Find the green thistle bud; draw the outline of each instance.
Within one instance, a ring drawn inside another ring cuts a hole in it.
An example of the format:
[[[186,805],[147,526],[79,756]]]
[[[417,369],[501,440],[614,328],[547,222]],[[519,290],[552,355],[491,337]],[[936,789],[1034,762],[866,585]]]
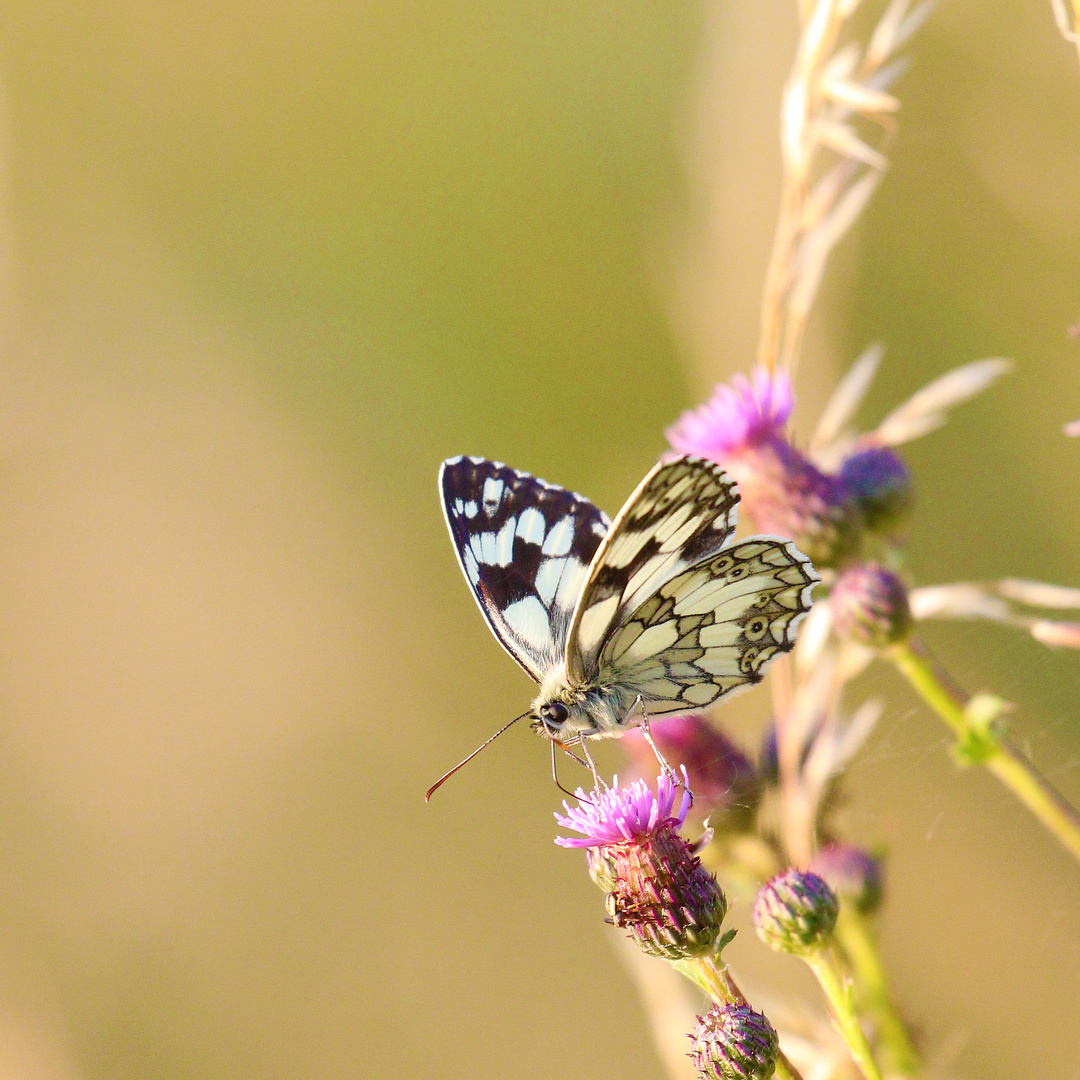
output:
[[[766,1017],[743,1005],[712,1006],[699,1022],[691,1037],[692,1045],[690,1057],[702,1080],[764,1080],[773,1075],[779,1049],[777,1034]]]
[[[837,635],[879,650],[908,638],[913,624],[906,587],[896,574],[875,563],[854,565],[840,574],[830,593],[829,599]]]
[[[839,903],[836,895],[824,880],[816,874],[789,869],[774,877],[759,890],[753,908],[753,921],[759,937],[774,950],[792,953],[811,953],[823,947],[830,938],[838,917]]]

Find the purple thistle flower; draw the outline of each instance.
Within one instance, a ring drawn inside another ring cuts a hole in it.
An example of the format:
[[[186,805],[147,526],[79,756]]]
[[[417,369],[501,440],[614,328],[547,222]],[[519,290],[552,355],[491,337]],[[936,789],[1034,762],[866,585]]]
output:
[[[794,400],[790,377],[784,371],[773,374],[760,367],[753,370],[750,380],[742,375],[735,375],[730,385],[718,385],[709,401],[697,409],[685,412],[666,432],[670,444],[678,451],[717,460],[723,456],[771,438],[781,436],[793,409]]]
[[[858,552],[863,530],[862,512],[852,491],[836,476],[827,475],[787,440],[783,430],[792,410],[793,400],[789,376],[756,369],[751,380],[736,375],[731,384],[719,386],[705,406],[684,414],[666,433],[675,450],[702,456],[721,464],[738,486],[742,501],[759,529],[792,539],[818,568],[835,568]]]
[[[556,838],[562,847],[585,847],[592,879],[606,892],[610,922],[626,930],[647,954],[675,960],[698,956],[714,946],[727,911],[726,899],[714,876],[705,869],[687,841],[677,833],[692,802],[687,792],[676,809],[677,785],[667,776],[659,777],[655,792],[642,780],[620,789],[616,780],[612,789],[587,795],[579,790],[580,805],[573,808],[564,803],[565,815],[555,814],[558,824],[584,834],[582,838]]]
[[[675,830],[683,824],[692,801],[689,791],[684,789],[680,808],[673,813],[678,787],[667,775],[658,778],[655,795],[644,780],[636,781],[626,788],[619,788],[617,775],[610,790],[587,794],[580,788],[575,792],[580,804],[572,808],[564,801],[565,815],[554,814],[559,826],[584,834],[582,838],[557,837],[555,842],[561,846],[583,848],[642,841],[653,837],[666,825]],[[685,767],[681,770],[688,789],[689,783]]]
[[[912,504],[911,473],[903,459],[890,448],[883,446],[873,446],[856,451],[843,461],[838,475],[856,500],[862,510],[866,527],[873,532],[888,533],[896,527]]]

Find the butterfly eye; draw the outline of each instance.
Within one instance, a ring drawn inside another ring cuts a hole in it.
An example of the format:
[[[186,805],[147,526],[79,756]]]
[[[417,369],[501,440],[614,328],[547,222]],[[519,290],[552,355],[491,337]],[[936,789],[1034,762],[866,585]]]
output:
[[[541,718],[545,725],[556,730],[562,726],[569,717],[569,711],[567,707],[560,702],[553,702],[542,706],[540,712]]]

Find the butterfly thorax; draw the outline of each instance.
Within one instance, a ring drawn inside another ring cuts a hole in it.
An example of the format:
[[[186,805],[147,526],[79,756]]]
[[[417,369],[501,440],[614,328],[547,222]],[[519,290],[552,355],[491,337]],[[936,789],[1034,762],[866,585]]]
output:
[[[564,742],[577,741],[581,736],[599,737],[617,735],[635,724],[634,709],[635,696],[623,687],[571,680],[560,666],[548,674],[541,686],[540,692],[531,706],[532,728],[538,735]]]

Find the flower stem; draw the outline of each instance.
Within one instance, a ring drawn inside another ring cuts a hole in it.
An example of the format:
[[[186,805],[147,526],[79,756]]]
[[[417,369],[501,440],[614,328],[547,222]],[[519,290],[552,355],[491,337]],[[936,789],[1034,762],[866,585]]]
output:
[[[914,640],[892,646],[886,654],[924,700],[958,735],[958,756],[966,763],[980,763],[997,776],[1065,847],[1080,861],[1080,814],[1038,771],[1032,762],[991,723],[980,721],[971,708],[975,700],[959,689],[919,643]]]
[[[749,1004],[718,954],[712,953],[702,956],[676,961],[673,966],[698,986],[716,1002],[722,1004],[745,1005]],[[801,1074],[781,1050],[776,1062],[776,1075],[782,1080],[802,1080]]]
[[[865,1009],[873,1018],[878,1035],[879,1055],[885,1058],[885,1069],[891,1074],[909,1076],[919,1072],[921,1065],[918,1052],[904,1022],[897,1012],[871,929],[865,917],[851,906],[842,905],[835,933],[838,942],[849,962],[854,976],[856,993],[862,998]]]
[[[833,959],[827,952],[810,953],[803,957],[816,976],[832,1008],[838,1029],[847,1043],[853,1058],[867,1080],[882,1080],[882,1075],[874,1059],[868,1042],[860,1024],[853,1005],[851,987],[841,975]]]

